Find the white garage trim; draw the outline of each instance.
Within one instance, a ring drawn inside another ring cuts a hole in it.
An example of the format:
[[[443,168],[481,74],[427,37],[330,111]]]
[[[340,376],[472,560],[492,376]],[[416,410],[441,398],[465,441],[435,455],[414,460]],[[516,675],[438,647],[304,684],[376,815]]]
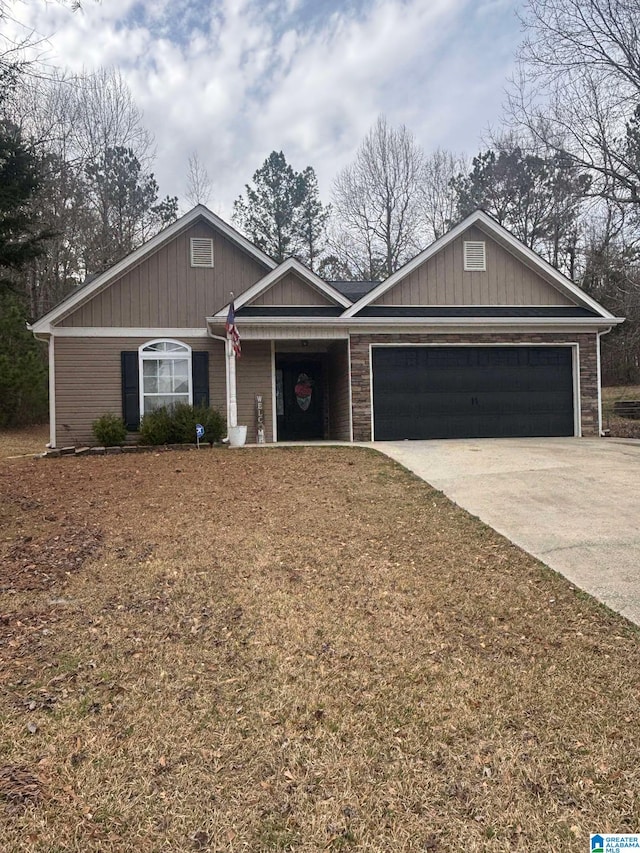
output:
[[[579,353],[579,344],[575,342],[544,342],[540,343],[510,342],[499,343],[477,342],[451,343],[442,342],[422,343],[400,342],[369,343],[370,414],[371,418],[371,431],[372,441],[375,441],[374,394],[373,385],[373,359],[372,352],[374,348],[427,347],[449,348],[460,347],[487,347],[491,348],[512,347],[528,348],[537,347],[572,347],[572,356],[574,429],[574,437],[581,437],[582,433],[581,426],[580,366]]]

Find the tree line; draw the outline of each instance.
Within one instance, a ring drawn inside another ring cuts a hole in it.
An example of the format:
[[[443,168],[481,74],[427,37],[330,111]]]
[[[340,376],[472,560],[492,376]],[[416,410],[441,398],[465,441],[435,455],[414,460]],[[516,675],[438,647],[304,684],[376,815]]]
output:
[[[525,37],[517,55],[517,71],[508,88],[504,122],[472,160],[449,150],[423,151],[407,126],[394,127],[381,115],[358,147],[354,160],[334,177],[329,204],[322,200],[313,166],[296,171],[277,150],[266,158],[234,203],[233,221],[254,243],[277,261],[293,255],[325,278],[375,281],[388,276],[475,208],[482,207],[520,239],[627,322],[606,338],[605,373],[610,380],[629,381],[640,379],[640,101],[639,6],[629,0],[528,0],[523,17]],[[178,216],[178,198],[161,195],[153,172],[154,142],[124,80],[113,68],[72,76],[25,62],[23,46],[3,44],[0,55],[0,426],[42,415],[46,407],[44,359],[24,324],[44,313],[88,277],[104,271]],[[214,183],[194,151],[188,158],[185,195],[192,204],[209,202]],[[7,7],[0,1],[0,24]]]
[[[517,54],[516,71],[507,88],[503,125],[488,136],[487,145],[468,163],[462,155],[441,150],[425,154],[407,126],[392,127],[382,115],[363,140],[352,163],[340,171],[333,182],[331,204],[322,206],[312,186],[308,191],[315,200],[313,267],[327,278],[377,280],[387,276],[476,208],[481,208],[615,314],[628,319],[603,340],[603,374],[606,382],[640,382],[640,50],[640,7],[636,0],[528,0],[521,20],[525,36]],[[285,193],[290,205],[277,205],[272,192],[296,179],[282,153],[274,152],[256,173],[235,207],[234,220],[251,238],[259,236],[263,249],[278,259],[291,252],[309,264],[311,257],[304,242],[300,242],[294,193]],[[273,181],[276,169],[282,181]]]

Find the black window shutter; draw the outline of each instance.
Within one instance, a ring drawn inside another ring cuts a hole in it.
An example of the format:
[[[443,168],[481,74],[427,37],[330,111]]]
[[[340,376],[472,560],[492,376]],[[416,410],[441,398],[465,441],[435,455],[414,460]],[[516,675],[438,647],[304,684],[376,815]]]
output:
[[[205,351],[192,351],[192,373],[193,395],[193,405],[209,407],[209,353]]]
[[[127,430],[132,431],[138,431],[140,423],[139,398],[139,364],[137,351],[121,351],[122,392],[122,411]]]

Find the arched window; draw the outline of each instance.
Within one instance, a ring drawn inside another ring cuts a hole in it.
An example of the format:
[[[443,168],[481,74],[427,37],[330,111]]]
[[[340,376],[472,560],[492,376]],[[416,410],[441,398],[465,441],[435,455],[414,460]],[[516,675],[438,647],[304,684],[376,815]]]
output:
[[[193,398],[192,375],[192,357],[191,348],[186,344],[173,340],[154,340],[139,347],[140,395],[140,412],[141,416],[163,406],[170,406],[180,402],[192,404]]]

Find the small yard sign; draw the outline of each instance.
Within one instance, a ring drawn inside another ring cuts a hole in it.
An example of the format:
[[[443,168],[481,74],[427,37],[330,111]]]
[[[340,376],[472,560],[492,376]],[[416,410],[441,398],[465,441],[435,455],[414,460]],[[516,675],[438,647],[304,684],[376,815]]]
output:
[[[200,424],[196,424],[196,441],[198,449],[200,445],[200,439],[204,437],[205,431],[204,427]]]

